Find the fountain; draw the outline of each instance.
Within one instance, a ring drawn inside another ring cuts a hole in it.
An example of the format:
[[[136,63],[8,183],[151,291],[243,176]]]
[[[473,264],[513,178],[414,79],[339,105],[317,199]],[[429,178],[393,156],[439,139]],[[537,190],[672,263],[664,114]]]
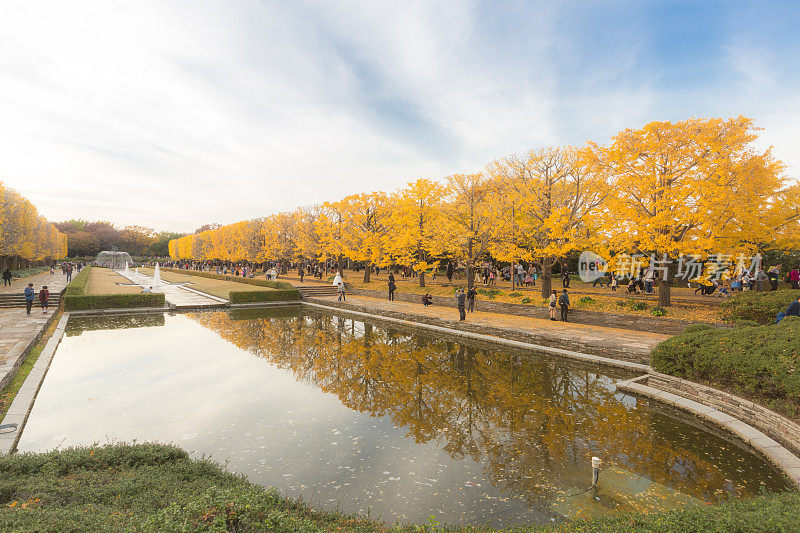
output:
[[[154,285],[153,285],[155,288],[160,287],[162,283],[160,275],[160,269],[159,264],[160,263],[156,262],[153,279],[154,277]]]
[[[126,278],[129,278],[130,276],[129,264],[128,261],[125,261],[125,264],[123,274]]]

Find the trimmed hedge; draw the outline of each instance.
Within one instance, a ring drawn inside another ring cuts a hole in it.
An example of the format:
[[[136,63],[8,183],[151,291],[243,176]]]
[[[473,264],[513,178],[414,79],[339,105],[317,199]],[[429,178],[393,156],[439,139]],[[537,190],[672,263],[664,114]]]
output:
[[[759,292],[751,291],[741,292],[723,302],[722,319],[728,322],[735,322],[739,320],[751,320],[761,324],[774,324],[777,314],[785,311],[789,304],[800,297],[800,291],[792,289],[784,289],[776,291]]]
[[[651,353],[651,366],[659,372],[691,380],[705,382],[727,391],[752,398],[765,406],[791,417],[800,417],[800,317],[787,317],[778,325],[756,326],[741,326],[723,329],[707,329],[689,328],[683,333],[660,343]]]
[[[199,271],[193,270],[177,269],[169,267],[162,267],[161,270],[171,272],[214,279],[229,281],[267,287],[280,290],[292,291],[296,291],[293,285],[287,282],[273,281],[256,278],[247,278],[239,276],[224,275],[211,272]]]
[[[291,301],[300,299],[300,293],[295,289],[291,290],[255,291],[231,291],[229,294],[231,304],[263,302],[282,301]]]
[[[66,311],[105,309],[130,308],[164,307],[165,303],[165,295],[161,293],[140,293],[138,294],[119,294],[97,295],[68,295],[64,297],[65,307]]]
[[[66,287],[64,294],[65,296],[76,295],[82,295],[84,294],[90,271],[92,267],[86,266],[74,277]]]

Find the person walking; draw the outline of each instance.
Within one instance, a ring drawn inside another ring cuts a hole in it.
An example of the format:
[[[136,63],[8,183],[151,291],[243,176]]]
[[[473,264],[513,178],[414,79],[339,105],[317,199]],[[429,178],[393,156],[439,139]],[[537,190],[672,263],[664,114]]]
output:
[[[477,292],[474,287],[469,288],[466,294],[467,306],[467,311],[471,313],[474,312],[475,301],[477,294]]]
[[[800,288],[800,271],[796,265],[792,270],[789,275],[789,280],[793,289],[797,289]]]
[[[67,282],[70,282],[72,278],[73,268],[73,267],[70,263],[67,267],[67,271],[66,273],[67,279],[66,277]]]
[[[609,284],[612,292],[616,292],[618,285],[618,280],[616,276],[614,275],[613,274],[611,280]]]
[[[466,298],[463,289],[459,289],[456,293],[458,312],[459,310],[460,321],[464,321],[466,318],[465,306],[465,302]]]
[[[3,276],[4,286],[11,286],[11,281],[13,277],[13,276],[11,272],[8,268],[6,268],[3,273],[2,278]]]
[[[550,321],[556,321],[556,314],[557,302],[558,298],[556,290],[553,290],[550,296],[549,301]]]
[[[298,270],[299,278],[300,278],[300,282],[303,283],[304,277],[304,270],[305,270],[302,265],[301,265]]]
[[[388,283],[389,299],[389,301],[394,301],[394,293],[396,289],[396,285],[394,279],[390,279]]]
[[[338,292],[339,296],[338,297],[338,301],[346,301],[345,291],[345,287],[343,282],[340,282],[338,286]]]
[[[568,294],[565,288],[560,296],[558,302],[560,307],[561,313],[561,317],[562,321],[567,322],[567,317],[568,309],[570,305]]]
[[[570,278],[568,273],[565,269],[562,276],[562,287],[565,288],[569,288],[570,282]]]
[[[24,292],[26,303],[26,309],[27,315],[30,315],[35,296],[35,292],[33,287],[33,283],[29,283],[27,287],[25,288]]]
[[[448,263],[446,269],[446,275],[448,279],[448,282],[451,282],[453,277],[454,269],[452,262],[453,261],[448,261]]]
[[[49,291],[46,285],[42,287],[39,293],[39,299],[43,314],[47,314],[48,310],[49,298]]]

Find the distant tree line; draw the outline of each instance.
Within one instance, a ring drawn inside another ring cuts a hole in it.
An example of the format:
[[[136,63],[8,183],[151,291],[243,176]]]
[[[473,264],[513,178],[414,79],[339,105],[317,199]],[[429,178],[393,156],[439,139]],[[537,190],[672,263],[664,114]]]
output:
[[[111,223],[106,221],[96,221],[92,222],[80,219],[73,219],[55,224],[62,233],[68,235],[68,257],[75,257],[96,256],[100,251],[109,250],[125,251],[134,256],[168,256],[168,244],[171,239],[179,238],[185,234],[167,231],[157,232],[153,229],[141,226],[133,225],[118,229]]]

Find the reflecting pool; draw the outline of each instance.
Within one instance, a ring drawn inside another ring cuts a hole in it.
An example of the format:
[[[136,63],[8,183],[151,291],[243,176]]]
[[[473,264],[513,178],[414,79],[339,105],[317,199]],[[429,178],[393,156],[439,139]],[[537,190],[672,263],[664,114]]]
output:
[[[439,522],[485,524],[543,523],[619,510],[652,510],[788,488],[786,480],[742,443],[688,423],[683,415],[658,404],[617,391],[613,381],[627,375],[534,353],[471,343],[295,307],[282,309],[98,318],[71,318],[18,446],[24,452],[116,441],[170,441],[198,455],[208,454],[256,482],[323,508],[367,513],[387,521],[425,522],[433,515]],[[604,460],[598,488],[590,490],[592,455]]]

